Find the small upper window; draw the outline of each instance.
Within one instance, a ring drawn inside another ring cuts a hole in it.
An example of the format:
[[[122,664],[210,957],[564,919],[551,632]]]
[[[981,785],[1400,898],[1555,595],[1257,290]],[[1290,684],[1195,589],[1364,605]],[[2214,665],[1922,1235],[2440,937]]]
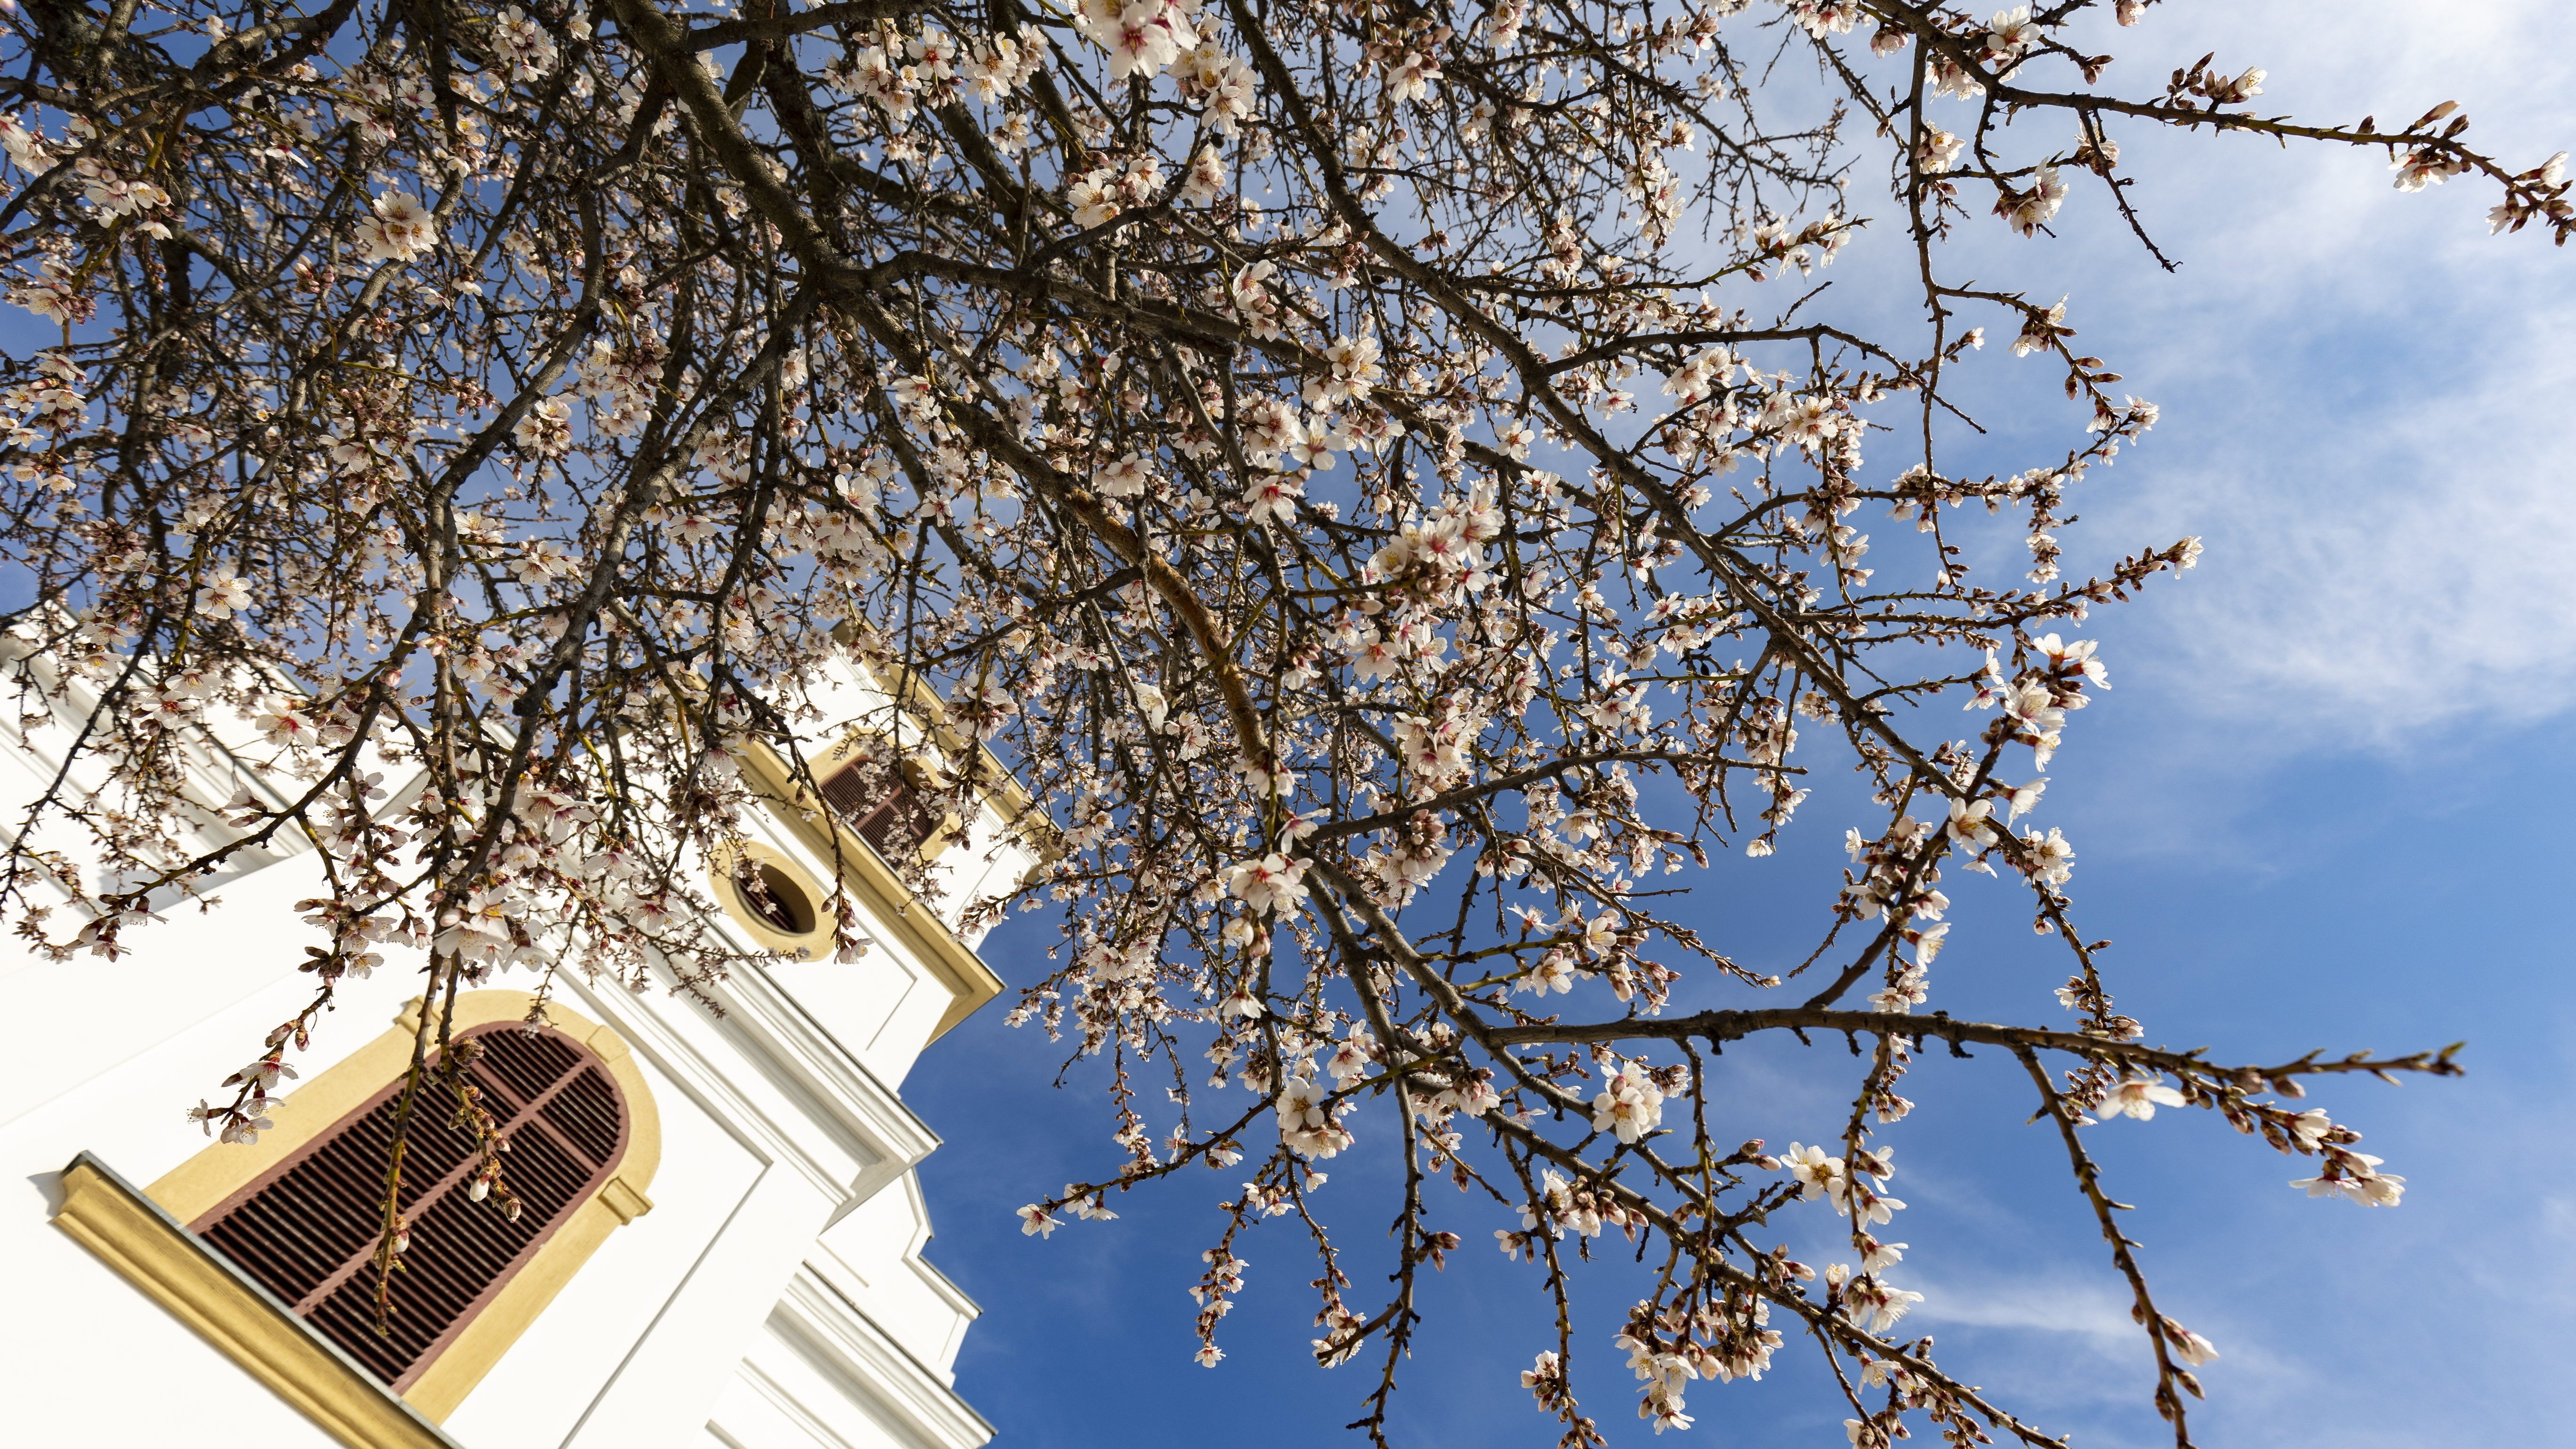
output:
[[[846,766],[822,782],[822,796],[835,813],[879,855],[891,861],[921,852],[936,841],[947,816],[896,764],[862,760]]]

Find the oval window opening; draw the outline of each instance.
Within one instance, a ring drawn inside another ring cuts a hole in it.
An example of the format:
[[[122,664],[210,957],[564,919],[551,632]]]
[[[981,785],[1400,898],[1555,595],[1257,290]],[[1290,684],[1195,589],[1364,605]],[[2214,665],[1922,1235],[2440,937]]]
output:
[[[786,935],[804,935],[816,929],[816,915],[813,900],[790,874],[774,863],[749,859],[737,869],[735,880],[743,905],[757,920]]]

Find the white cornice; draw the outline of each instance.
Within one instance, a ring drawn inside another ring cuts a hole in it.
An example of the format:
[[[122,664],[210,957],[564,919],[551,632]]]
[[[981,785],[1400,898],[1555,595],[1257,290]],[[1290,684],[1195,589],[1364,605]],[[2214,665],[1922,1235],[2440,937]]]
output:
[[[720,1017],[679,996],[641,998],[606,983],[567,982],[586,1004],[763,1158],[792,1168],[811,1180],[834,1203],[836,1217],[894,1181],[938,1146],[939,1138],[882,1081],[810,1024],[757,968],[741,968],[708,991],[724,1012]],[[696,1021],[672,1019],[678,1013],[694,1014]],[[726,1052],[710,1051],[721,1040]]]
[[[843,1392],[856,1401],[874,1400],[922,1442],[943,1449],[980,1449],[996,1432],[941,1376],[914,1356],[851,1301],[808,1270],[799,1272],[780,1299],[770,1322],[819,1371],[842,1382]],[[756,1366],[757,1354],[745,1366]]]

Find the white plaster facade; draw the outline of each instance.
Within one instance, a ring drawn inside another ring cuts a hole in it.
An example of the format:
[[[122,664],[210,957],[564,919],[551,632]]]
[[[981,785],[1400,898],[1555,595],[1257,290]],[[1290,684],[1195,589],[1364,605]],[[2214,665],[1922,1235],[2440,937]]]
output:
[[[557,999],[623,1036],[640,1065],[662,1120],[662,1158],[649,1212],[614,1233],[440,1427],[463,1449],[633,1449],[723,1445],[738,1449],[975,1449],[992,1431],[952,1389],[952,1363],[977,1307],[922,1257],[930,1225],[913,1169],[939,1140],[902,1102],[897,1087],[958,996],[885,920],[861,914],[874,948],[853,965],[817,960],[742,966],[717,991],[724,1013],[658,991],[640,996],[564,973]],[[53,1225],[65,1163],[88,1150],[133,1184],[148,1183],[210,1145],[182,1116],[308,998],[312,979],[294,970],[310,935],[290,906],[315,891],[318,864],[310,852],[259,857],[221,887],[219,909],[174,908],[117,962],[86,955],[58,963],[0,943],[0,1054],[13,1088],[0,1104],[0,1367],[0,1443],[207,1449],[324,1449],[336,1440]],[[392,954],[371,980],[350,982],[299,1068],[306,1080],[385,1030],[418,989],[418,958]],[[24,736],[0,718],[0,821],[12,822],[55,765],[69,718]],[[942,860],[955,877],[1025,872],[1030,858],[996,844],[1003,822],[990,804]],[[838,737],[841,717],[882,710],[887,700],[863,671],[847,667],[816,744]],[[200,783],[209,802],[227,799],[248,770],[210,734]],[[827,881],[831,869],[783,822],[767,821],[766,843]],[[978,882],[958,877],[945,899],[952,912]],[[508,972],[486,985],[527,988],[532,978]]]

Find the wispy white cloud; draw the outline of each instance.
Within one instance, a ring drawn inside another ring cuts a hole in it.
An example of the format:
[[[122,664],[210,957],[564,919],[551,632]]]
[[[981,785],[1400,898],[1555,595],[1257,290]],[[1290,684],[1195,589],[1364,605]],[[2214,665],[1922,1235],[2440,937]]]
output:
[[[2313,396],[2286,389],[2279,431],[2309,435],[2286,449],[2278,436],[2230,446],[2183,469],[2152,510],[2165,533],[2196,530],[2209,536],[2208,573],[2164,604],[2161,674],[2200,712],[2232,718],[2278,737],[2287,719],[2290,745],[2325,741],[2390,747],[2463,722],[2520,726],[2576,704],[2576,475],[2576,452],[2551,424],[2576,381],[2576,360],[2559,340],[2576,312],[2565,308],[2507,344],[2488,374],[2448,388],[2426,388],[2389,409],[2439,423],[2365,422],[2361,436]]]
[[[2152,1351],[2131,1315],[2125,1287],[2114,1281],[2057,1268],[2026,1273],[1955,1271],[1909,1284],[1927,1297],[1908,1317],[1907,1328],[1936,1329],[1944,1365],[2011,1398],[2017,1409],[2038,1415],[2054,1430],[2077,1429],[2081,1442],[2125,1447],[2170,1442],[2169,1432],[2141,1410],[2154,1382]],[[2191,1327],[2218,1342],[2222,1358],[2199,1372],[2218,1398],[2194,1410],[2205,1442],[2295,1443],[2296,1407],[2319,1383],[2315,1368],[2297,1353],[2274,1352],[2265,1336],[2281,1326],[2258,1314],[2191,1319]],[[2212,1418],[2233,1429],[2261,1427],[2261,1437],[2210,1433]]]
[[[2576,258],[2530,236],[2487,238],[2481,194],[2396,195],[2369,157],[2284,156],[2190,138],[2158,142],[2170,164],[2190,144],[2196,164],[2164,167],[2149,202],[2185,272],[2093,292],[2090,312],[2151,320],[2103,349],[2168,408],[2168,426],[2123,464],[2152,483],[2093,515],[2099,545],[2198,532],[2210,540],[2203,572],[2157,602],[2143,677],[2202,717],[2245,728],[2287,751],[2325,745],[2388,749],[2490,725],[2519,726],[2576,708],[2576,446],[2567,432],[2576,350]],[[2576,141],[2576,81],[2556,44],[2564,13],[2538,5],[2468,6],[2250,7],[2223,41],[2244,60],[2283,58],[2269,93],[2304,115],[2346,119],[2375,108],[2390,125],[2456,93],[2481,124],[2473,134],[2524,166]]]
[[[1927,1296],[1909,1317],[1917,1320],[1982,1328],[2032,1331],[2072,1336],[2103,1356],[2121,1359],[2142,1358],[2146,1351],[2138,1327],[2129,1320],[2126,1299],[2106,1285],[2076,1278],[2051,1276],[2038,1278],[1949,1278],[1934,1284],[1918,1279],[1910,1285]]]

